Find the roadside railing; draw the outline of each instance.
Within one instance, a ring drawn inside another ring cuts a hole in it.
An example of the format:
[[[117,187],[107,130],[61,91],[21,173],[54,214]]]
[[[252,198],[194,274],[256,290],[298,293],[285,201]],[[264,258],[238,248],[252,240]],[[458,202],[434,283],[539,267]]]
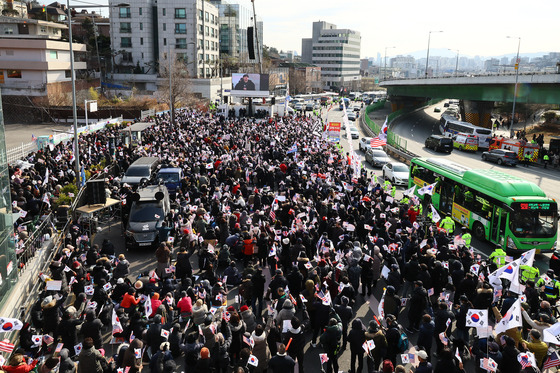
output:
[[[23,159],[30,153],[38,150],[37,144],[36,140],[35,142],[23,143],[20,146],[8,149],[6,151],[7,163],[11,163],[20,159]]]

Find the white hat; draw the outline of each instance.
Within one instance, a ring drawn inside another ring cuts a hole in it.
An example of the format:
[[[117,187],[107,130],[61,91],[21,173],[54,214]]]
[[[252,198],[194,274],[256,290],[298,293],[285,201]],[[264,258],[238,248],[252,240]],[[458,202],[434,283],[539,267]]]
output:
[[[417,356],[423,360],[426,360],[428,357],[427,352],[423,350],[421,350],[417,352]]]

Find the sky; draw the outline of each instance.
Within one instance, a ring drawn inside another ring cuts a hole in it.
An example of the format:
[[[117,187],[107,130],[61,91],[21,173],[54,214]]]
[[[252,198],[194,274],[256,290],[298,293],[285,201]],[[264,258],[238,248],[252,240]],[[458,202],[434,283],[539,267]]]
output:
[[[387,49],[387,56],[404,55],[427,49],[429,31],[444,31],[431,34],[430,49],[451,49],[463,56],[498,56],[517,53],[518,37],[521,38],[520,53],[560,52],[560,24],[557,20],[557,2],[553,0],[535,0],[529,3],[521,0],[471,0],[467,2],[455,2],[447,0],[420,1],[416,0],[385,1],[365,0],[255,0],[256,14],[264,20],[264,45],[282,50],[294,50],[301,54],[301,39],[312,36],[312,22],[320,20],[336,24],[340,28],[349,28],[362,33],[361,57],[376,57],[378,52],[384,57],[386,47],[396,47]],[[231,0],[252,8],[250,0]],[[107,4],[107,0],[87,0],[88,3]],[[77,0],[70,4],[80,4]],[[511,35],[516,39],[507,39]]]

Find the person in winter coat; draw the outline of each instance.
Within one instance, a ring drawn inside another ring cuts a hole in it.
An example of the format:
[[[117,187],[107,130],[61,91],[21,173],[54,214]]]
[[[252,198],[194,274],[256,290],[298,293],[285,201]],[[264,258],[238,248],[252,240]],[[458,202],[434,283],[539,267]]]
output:
[[[352,309],[349,305],[349,298],[345,296],[341,297],[342,304],[333,306],[336,312],[340,318],[342,323],[342,335],[343,337],[342,350],[346,350],[348,332],[348,328],[351,318],[352,320],[353,313]]]
[[[200,350],[204,347],[203,343],[198,341],[199,336],[199,332],[193,332],[188,334],[186,339],[186,343],[181,345],[181,349],[185,356],[185,366],[190,367],[194,367],[199,357]]]
[[[394,290],[395,288],[395,293],[399,292],[403,281],[401,275],[399,271],[399,266],[396,264],[392,264],[391,267],[390,271],[387,277],[387,285],[393,286]]]
[[[435,312],[434,319],[435,326],[434,333],[435,336],[439,336],[440,333],[445,332],[448,339],[451,333],[451,324],[448,328],[447,323],[448,319],[452,321],[455,319],[455,315],[448,308],[447,304],[445,302],[441,302],[438,304],[438,308]],[[436,342],[437,353],[439,354],[444,346],[440,339],[441,338],[435,338]]]
[[[128,260],[126,259],[124,254],[120,254],[118,258],[118,262],[114,270],[113,271],[113,278],[118,279],[127,277],[129,274],[129,270],[130,264]]]
[[[278,325],[282,326],[284,321],[287,320],[291,320],[295,313],[294,305],[290,299],[285,299],[283,303],[282,308],[276,317],[276,321]]]
[[[398,343],[400,339],[400,326],[397,322],[396,318],[392,315],[386,315],[387,329],[386,333],[387,347],[387,354],[384,356],[388,359],[392,361],[394,367],[396,364],[396,355],[401,352],[398,349]]]
[[[427,352],[427,360],[430,361],[431,354],[432,342],[434,335],[435,324],[429,314],[424,314],[422,317],[422,322],[420,325],[419,333],[417,343],[418,347],[422,349]]]
[[[44,298],[41,302],[42,315],[43,321],[43,334],[54,333],[57,329],[60,319],[59,312],[60,314],[60,307],[64,301],[65,298],[62,298],[58,301],[50,295]]]
[[[157,352],[161,344],[168,340],[160,334],[163,328],[162,323],[162,315],[156,314],[146,333],[146,337],[145,340],[148,344],[148,346],[152,355]]]
[[[242,338],[245,332],[246,328],[245,323],[241,319],[238,313],[234,310],[233,312],[230,311],[231,315],[229,323],[232,335],[232,340],[230,348],[230,356],[231,362],[235,365],[239,359],[239,354],[241,350],[242,344]]]
[[[287,347],[289,343],[288,353],[292,359],[298,363],[298,371],[303,373],[304,369],[304,356],[305,338],[302,324],[300,320],[295,315],[291,320],[291,325],[283,336],[283,342]]]
[[[192,311],[192,315],[194,324],[198,326],[203,324],[205,319],[208,312],[208,308],[207,307],[204,303],[202,299],[198,299],[193,307]]]
[[[208,373],[212,371],[211,369],[211,365],[210,352],[208,348],[204,347],[200,350],[200,357],[194,367],[194,372],[197,373]]]
[[[276,356],[272,357],[269,362],[269,369],[274,373],[293,373],[294,371],[295,363],[293,359],[286,353],[286,347],[284,344],[280,344]]]
[[[4,365],[0,366],[1,370],[7,373],[28,373],[36,367],[38,360],[34,360],[31,364],[26,364],[23,354],[16,353],[10,357],[8,365]]]
[[[69,356],[69,351],[67,348],[63,348],[59,353],[60,359],[58,371],[60,373],[75,373],[77,372],[77,368],[75,363]]]
[[[332,372],[337,373],[339,369],[338,362],[338,354],[340,347],[340,342],[342,335],[342,325],[341,321],[336,312],[331,312],[331,318],[327,327],[325,331],[321,336],[320,341],[329,359],[327,363],[326,373],[330,373]]]
[[[137,373],[142,370],[142,358],[136,357],[135,350],[142,350],[144,344],[143,344],[142,340],[138,338],[134,338],[130,343],[129,347],[126,350],[123,357],[122,368],[130,367],[129,373]]]
[[[252,349],[252,354],[257,357],[258,361],[258,366],[253,369],[253,373],[266,373],[269,362],[271,358],[271,353],[267,342],[266,333],[262,325],[257,325],[256,329],[252,332],[251,336],[254,342],[254,346]],[[303,347],[302,352],[303,354]]]
[[[357,372],[360,373],[362,372],[363,366],[364,349],[361,347],[366,340],[365,333],[366,330],[360,318],[356,318],[356,319],[352,321],[352,328],[348,335],[348,341],[350,344],[351,359],[350,362],[350,369],[349,373],[356,373],[355,367],[356,365],[356,359],[358,362],[358,368]]]
[[[389,314],[393,315],[397,317],[400,311],[401,307],[401,299],[396,293],[395,288],[391,285],[387,286],[384,298],[384,309],[385,315],[389,315]]]
[[[180,344],[181,345],[183,338],[183,336],[182,329],[179,323],[174,323],[171,332],[169,336],[168,341],[170,344],[170,350],[174,358],[174,359],[178,358],[181,354]]]
[[[465,373],[462,362],[457,364],[458,360],[454,358],[454,353],[450,349],[446,347],[446,348],[442,349],[438,356],[438,360],[432,373]],[[424,369],[424,373],[430,373],[432,372]]]
[[[246,326],[246,331],[250,333],[252,333],[255,329],[257,325],[256,322],[256,317],[252,312],[247,305],[243,305],[240,309],[241,316]]]
[[[427,352],[422,350],[419,350],[417,354],[419,362],[419,364],[415,372],[420,373],[432,373],[433,369],[432,365],[428,360],[429,356]]]
[[[252,283],[252,298],[251,307],[254,314],[260,319],[262,313],[263,307],[263,300],[265,288],[266,279],[262,273],[262,269],[257,267],[255,274],[251,279]]]
[[[181,279],[188,278],[192,277],[192,266],[190,262],[190,256],[192,255],[187,252],[187,248],[183,246],[179,250],[177,255],[175,275],[177,279]]]
[[[212,364],[215,368],[217,373],[228,373],[230,364],[229,349],[231,342],[231,332],[228,324],[222,319],[220,331],[221,330],[224,332],[217,333],[215,337],[215,342],[213,350],[211,352]]]
[[[500,372],[511,373],[520,373],[521,367],[517,359],[518,354],[519,355],[520,351],[516,348],[514,339],[506,335],[504,338],[505,342],[505,346],[502,351],[502,361],[498,364],[498,368]]]
[[[92,338],[94,344],[96,349],[104,347],[103,346],[102,330],[103,324],[100,319],[96,318],[93,310],[89,309],[86,312],[86,321],[82,325],[80,331],[84,338]]]
[[[77,330],[77,326],[83,322],[81,320],[76,318],[75,313],[76,311],[74,307],[70,307],[65,310],[62,316],[62,319],[56,331],[55,335],[55,339],[60,337],[65,346],[74,346],[78,343]]]
[[[361,293],[364,298],[366,294],[366,288],[367,290],[368,296],[371,296],[374,275],[373,270],[373,260],[371,257],[365,260],[366,256],[360,260],[359,264],[362,269],[361,272]]]
[[[83,347],[78,358],[79,363],[78,366],[78,373],[103,373],[108,366],[107,362],[101,354],[94,346],[94,340],[90,337],[84,338]]]
[[[367,362],[368,368],[368,372],[374,371],[380,364],[383,358],[386,356],[388,344],[383,330],[379,328],[379,326],[375,320],[371,320],[368,327],[367,331],[365,333],[365,340],[374,340],[375,347],[371,353],[371,359],[368,354]]]
[[[410,307],[408,313],[409,325],[406,332],[412,333],[419,330],[419,326],[421,318],[425,311],[428,303],[427,292],[424,288],[422,281],[418,280],[414,282],[414,288],[412,291],[411,296],[409,302]]]

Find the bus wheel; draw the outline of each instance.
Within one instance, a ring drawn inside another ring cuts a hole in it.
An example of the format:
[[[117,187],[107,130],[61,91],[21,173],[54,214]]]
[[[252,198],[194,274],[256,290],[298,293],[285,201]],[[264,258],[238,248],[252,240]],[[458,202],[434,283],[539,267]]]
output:
[[[479,240],[484,240],[485,238],[485,230],[483,225],[479,222],[475,222],[473,225],[473,233],[475,237]]]

